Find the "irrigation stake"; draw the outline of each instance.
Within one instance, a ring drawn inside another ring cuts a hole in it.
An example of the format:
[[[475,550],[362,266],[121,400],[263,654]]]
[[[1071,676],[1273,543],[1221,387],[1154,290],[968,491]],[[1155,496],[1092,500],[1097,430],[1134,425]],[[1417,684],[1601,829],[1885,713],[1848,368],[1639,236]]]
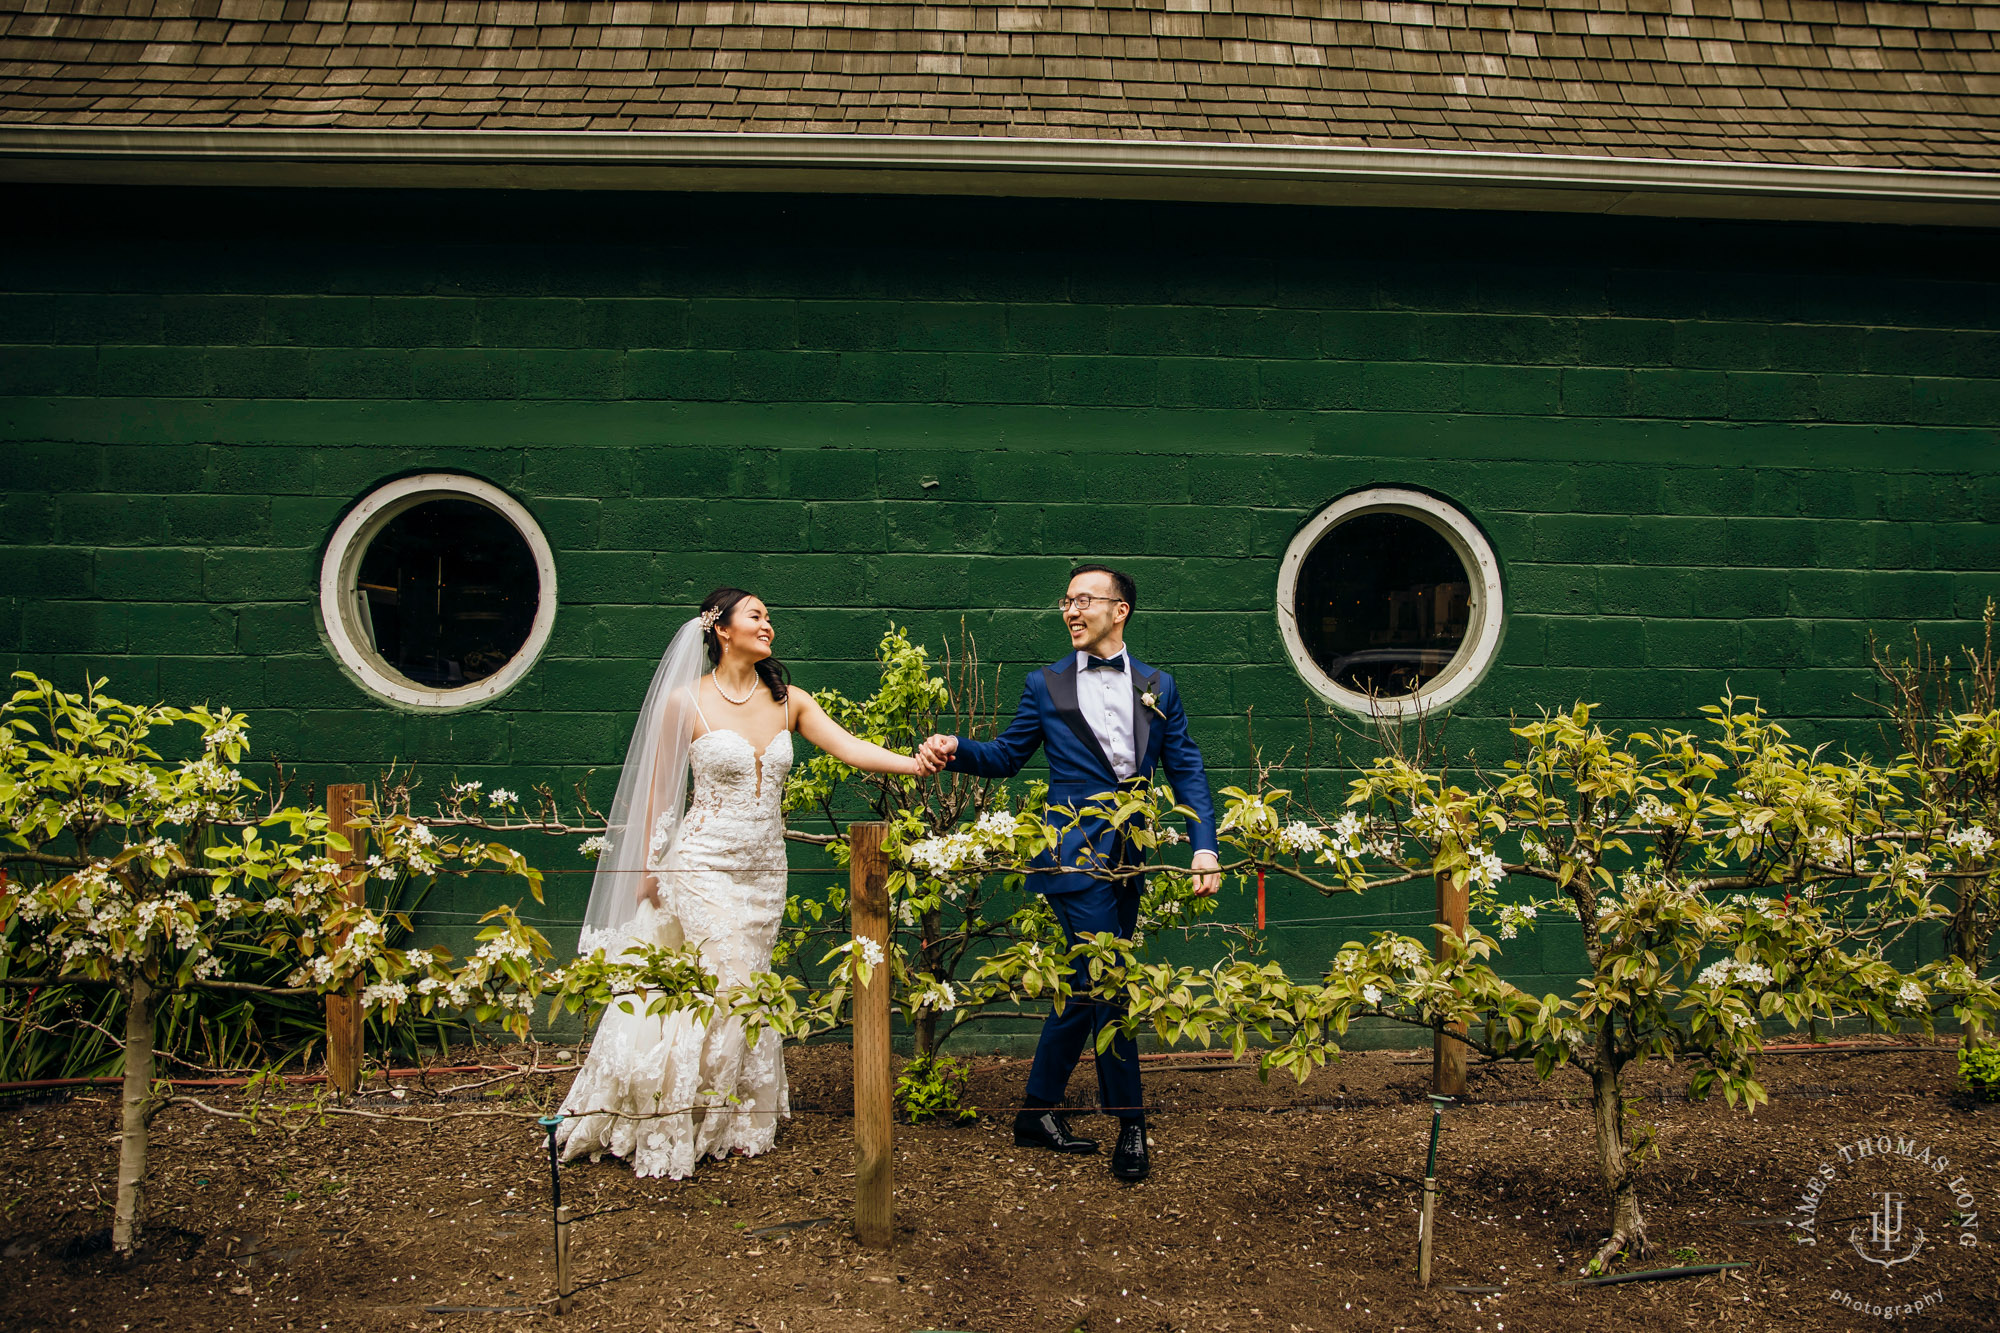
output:
[[[1420,1284],[1426,1288],[1430,1285],[1434,1234],[1435,1208],[1437,1195],[1436,1172],[1436,1161],[1442,1110],[1452,1102],[1451,1098],[1434,1093],[1428,1097],[1433,1110],[1428,1156],[1424,1179],[1419,1244],[1419,1268]]]
[[[569,1209],[561,1202],[560,1167],[555,1131],[564,1117],[557,1115],[538,1118],[537,1123],[546,1131],[549,1159],[553,1210],[557,1293],[555,1306],[556,1314],[565,1315],[569,1312],[572,1292],[569,1258]]]

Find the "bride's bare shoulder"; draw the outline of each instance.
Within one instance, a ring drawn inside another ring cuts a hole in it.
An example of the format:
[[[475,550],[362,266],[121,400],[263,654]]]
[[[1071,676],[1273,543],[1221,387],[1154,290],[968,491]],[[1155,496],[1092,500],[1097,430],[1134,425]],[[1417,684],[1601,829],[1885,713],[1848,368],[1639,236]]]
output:
[[[796,685],[791,685],[787,691],[786,705],[789,730],[796,730],[809,715],[820,713],[824,711],[810,692]]]
[[[703,680],[698,680],[692,684],[676,690],[673,697],[674,711],[679,713],[696,738],[704,734],[710,729],[703,714],[702,703]]]

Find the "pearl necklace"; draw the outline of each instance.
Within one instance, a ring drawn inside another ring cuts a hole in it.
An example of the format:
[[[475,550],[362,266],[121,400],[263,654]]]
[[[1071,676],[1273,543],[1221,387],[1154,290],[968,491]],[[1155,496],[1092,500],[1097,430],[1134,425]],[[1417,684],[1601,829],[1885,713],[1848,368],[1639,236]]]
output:
[[[735,705],[747,704],[755,694],[756,686],[754,674],[752,686],[749,691],[740,699],[730,696],[722,687],[718,675],[711,673],[711,679],[719,695],[727,701]]]

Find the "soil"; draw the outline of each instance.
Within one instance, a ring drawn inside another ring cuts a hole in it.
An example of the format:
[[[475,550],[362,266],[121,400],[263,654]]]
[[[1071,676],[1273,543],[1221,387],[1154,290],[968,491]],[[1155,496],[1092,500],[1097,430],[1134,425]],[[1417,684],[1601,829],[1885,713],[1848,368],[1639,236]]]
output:
[[[0,1112],[0,1326],[10,1329],[545,1329],[1032,1333],[1451,1328],[1455,1330],[1872,1329],[1885,1321],[1832,1303],[1833,1290],[1911,1302],[1934,1291],[1941,1303],[1894,1323],[1932,1331],[2000,1328],[2000,1261],[1989,1213],[1971,1224],[1915,1187],[1907,1202],[1927,1244],[1899,1266],[1861,1261],[1849,1231],[1869,1241],[1866,1162],[1843,1164],[1838,1145],[1887,1134],[1932,1145],[1983,1210],[2000,1201],[2000,1108],[1954,1094],[1949,1050],[1829,1050],[1766,1056],[1760,1070],[1773,1100],[1754,1115],[1685,1099],[1687,1070],[1647,1066],[1631,1078],[1633,1124],[1654,1127],[1661,1152],[1642,1178],[1655,1256],[1624,1271],[1731,1261],[1745,1266],[1709,1275],[1601,1286],[1574,1284],[1608,1220],[1592,1176],[1587,1084],[1569,1072],[1544,1085],[1521,1066],[1474,1068],[1468,1102],[1445,1113],[1434,1284],[1416,1282],[1416,1222],[1429,1122],[1429,1058],[1389,1051],[1350,1054],[1296,1086],[1217,1059],[1160,1058],[1148,1065],[1154,1174],[1137,1187],[1112,1180],[1104,1157],[1062,1158],[1012,1145],[1011,1112],[1027,1063],[974,1060],[975,1124],[897,1128],[894,1248],[864,1251],[851,1237],[852,1109],[846,1049],[821,1045],[789,1052],[794,1113],[770,1154],[706,1164],[690,1181],[639,1180],[614,1159],[564,1169],[578,1291],[570,1314],[555,1313],[546,1143],[530,1116],[560,1096],[567,1074],[503,1080],[439,1102],[419,1090],[365,1095],[356,1105],[388,1116],[453,1115],[430,1126],[342,1116],[258,1130],[177,1104],[155,1121],[148,1244],[129,1262],[91,1245],[109,1219],[116,1106],[109,1089]],[[1798,1203],[1823,1161],[1834,1172],[1818,1246],[1799,1245]],[[1112,1122],[1087,1115],[1074,1127],[1107,1138]],[[202,1093],[219,1110],[239,1106],[230,1093]],[[1071,1093],[1092,1086],[1086,1064]]]

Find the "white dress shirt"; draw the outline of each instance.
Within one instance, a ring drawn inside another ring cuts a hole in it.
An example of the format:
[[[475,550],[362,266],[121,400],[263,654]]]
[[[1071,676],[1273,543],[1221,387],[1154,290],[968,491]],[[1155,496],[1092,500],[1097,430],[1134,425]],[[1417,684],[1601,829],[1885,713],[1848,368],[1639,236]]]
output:
[[[1132,776],[1137,767],[1134,721],[1134,697],[1129,655],[1122,650],[1116,656],[1117,668],[1086,669],[1090,655],[1078,650],[1076,660],[1079,709],[1110,760],[1114,775],[1121,781]]]

